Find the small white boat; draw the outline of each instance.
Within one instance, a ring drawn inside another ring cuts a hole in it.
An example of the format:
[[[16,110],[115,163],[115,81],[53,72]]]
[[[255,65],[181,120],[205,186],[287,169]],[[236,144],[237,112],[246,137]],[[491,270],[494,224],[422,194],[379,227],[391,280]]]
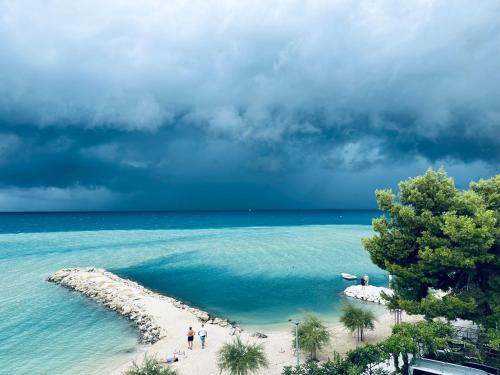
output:
[[[344,279],[349,280],[354,280],[358,278],[356,277],[358,276],[347,273],[341,273],[341,275]]]

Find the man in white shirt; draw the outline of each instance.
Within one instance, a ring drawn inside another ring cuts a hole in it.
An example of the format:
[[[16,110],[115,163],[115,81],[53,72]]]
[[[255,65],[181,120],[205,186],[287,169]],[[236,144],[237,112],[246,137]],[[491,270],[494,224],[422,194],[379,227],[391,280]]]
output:
[[[202,349],[204,349],[205,345],[206,338],[207,336],[207,332],[204,326],[204,324],[202,324],[200,330],[198,332],[198,336],[199,336],[201,341]]]

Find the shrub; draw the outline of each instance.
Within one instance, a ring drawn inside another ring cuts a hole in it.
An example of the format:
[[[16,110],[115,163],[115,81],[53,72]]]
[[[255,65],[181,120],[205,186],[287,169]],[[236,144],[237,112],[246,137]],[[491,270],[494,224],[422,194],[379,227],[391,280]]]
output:
[[[130,368],[124,372],[124,375],[176,375],[177,373],[175,370],[164,367],[158,359],[154,357],[145,356],[143,361],[140,365],[134,362]]]
[[[323,363],[310,362],[297,366],[288,366],[283,369],[282,375],[359,375],[363,372],[362,369],[343,359],[336,353],[334,353],[334,357]]]
[[[254,344],[246,344],[241,341],[240,337],[237,337],[233,342],[224,344],[218,353],[218,366],[220,371],[227,371],[232,375],[245,375],[249,373],[254,372],[264,367],[268,367],[268,363],[262,345]]]
[[[352,332],[357,331],[357,335],[358,341],[364,342],[364,330],[369,329],[373,330],[375,318],[373,312],[360,308],[355,307],[350,304],[348,304],[344,307],[342,316],[340,320],[344,325],[348,329]]]
[[[373,367],[384,361],[390,357],[385,348],[382,344],[372,345],[368,344],[359,347],[347,353],[347,360],[354,365],[360,368],[363,372],[368,371],[369,375],[375,374]]]
[[[300,348],[309,351],[311,359],[315,360],[316,358],[317,350],[321,350],[330,340],[330,336],[328,330],[316,316],[308,314],[303,321],[298,327],[299,344]],[[295,349],[296,342],[295,337],[296,333],[294,327],[293,331],[294,337],[293,346]]]

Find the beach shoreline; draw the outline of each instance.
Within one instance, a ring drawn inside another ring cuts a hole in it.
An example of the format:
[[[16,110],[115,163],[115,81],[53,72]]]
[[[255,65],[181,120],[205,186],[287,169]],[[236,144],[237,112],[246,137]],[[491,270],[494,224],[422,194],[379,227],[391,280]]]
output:
[[[139,328],[143,341],[150,345],[138,347],[138,351],[110,366],[110,374],[122,374],[134,361],[141,362],[145,354],[161,359],[178,352],[180,361],[171,366],[177,370],[179,375],[185,374],[202,373],[209,375],[219,374],[216,364],[216,353],[223,344],[232,340],[238,334],[243,341],[262,344],[270,363],[270,367],[261,373],[280,375],[284,366],[296,364],[296,360],[291,345],[293,338],[291,327],[275,326],[251,327],[264,335],[255,335],[255,332],[235,326],[227,320],[214,317],[208,313],[189,306],[181,301],[151,291],[130,280],[123,279],[103,269],[91,268],[67,268],[50,275],[48,280],[85,295],[133,321]],[[319,360],[325,360],[335,352],[343,354],[357,345],[356,337],[346,330],[335,316],[326,323],[331,336],[331,343],[319,353]],[[377,308],[375,330],[367,333],[367,342],[371,343],[379,341],[390,335],[391,328],[394,323],[393,315],[389,311]],[[187,350],[186,329],[191,326],[196,331],[204,323],[208,331],[207,348],[202,350],[196,338],[193,350]],[[416,320],[416,317],[404,317],[408,320]],[[306,353],[302,353],[301,360],[305,359]]]

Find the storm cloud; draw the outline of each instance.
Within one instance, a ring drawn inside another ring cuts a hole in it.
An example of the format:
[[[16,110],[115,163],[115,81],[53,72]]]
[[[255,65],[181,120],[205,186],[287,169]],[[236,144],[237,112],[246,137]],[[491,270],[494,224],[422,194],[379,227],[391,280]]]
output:
[[[69,200],[73,209],[344,208],[374,207],[373,189],[395,185],[399,180],[422,172],[429,166],[445,166],[462,187],[470,180],[497,174],[500,163],[500,15],[499,1],[362,1],[280,1],[276,2],[176,1],[0,1],[0,210],[63,209]]]

